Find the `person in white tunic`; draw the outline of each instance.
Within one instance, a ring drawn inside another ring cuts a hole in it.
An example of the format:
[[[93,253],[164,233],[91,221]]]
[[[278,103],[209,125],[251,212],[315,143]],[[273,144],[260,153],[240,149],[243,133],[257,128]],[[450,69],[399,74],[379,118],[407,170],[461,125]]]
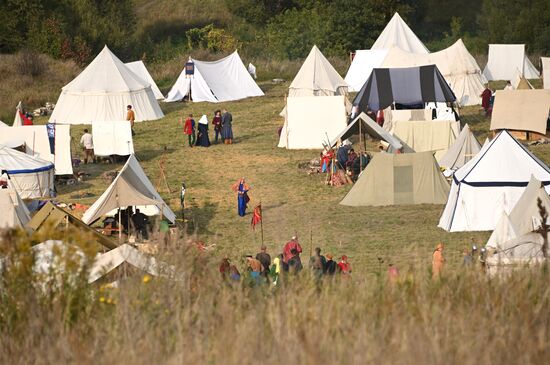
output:
[[[84,133],[81,138],[80,143],[82,146],[83,144],[84,152],[84,158],[83,160],[86,165],[90,160],[92,164],[93,163],[95,159],[94,150],[93,139],[92,134],[89,133],[88,129],[84,129]]]

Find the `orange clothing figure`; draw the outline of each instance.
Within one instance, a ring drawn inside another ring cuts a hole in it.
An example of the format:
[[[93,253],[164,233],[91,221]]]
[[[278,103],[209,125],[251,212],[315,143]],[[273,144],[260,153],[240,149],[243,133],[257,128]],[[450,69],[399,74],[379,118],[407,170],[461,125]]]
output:
[[[443,250],[444,248],[443,243],[439,243],[433,253],[432,258],[432,273],[434,278],[439,277],[441,273],[445,260],[443,256]]]
[[[135,120],[135,114],[133,110],[131,105],[128,105],[127,108],[127,115],[126,119],[128,122],[129,120],[132,128],[133,128]]]

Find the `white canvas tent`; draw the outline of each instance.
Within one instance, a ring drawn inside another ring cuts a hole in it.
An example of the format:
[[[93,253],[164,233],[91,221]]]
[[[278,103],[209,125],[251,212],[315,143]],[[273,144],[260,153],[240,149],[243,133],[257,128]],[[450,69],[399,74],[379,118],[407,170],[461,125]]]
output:
[[[0,145],[0,168],[1,174],[0,179],[7,181],[18,193],[22,199],[29,199],[47,197],[51,197],[54,190],[54,164],[39,158],[31,156],[7,147]]]
[[[71,146],[70,125],[55,125],[55,131],[54,154],[51,153],[51,149],[50,142],[46,125],[33,125],[31,126],[12,127],[4,130],[0,134],[0,145],[5,145],[14,147],[24,144],[26,153],[50,162],[54,164],[56,175],[73,175],[71,152]]]
[[[29,211],[17,193],[17,191],[11,188],[0,188],[0,211],[2,212],[0,215],[0,229],[13,228],[22,228],[29,222],[30,218]]]
[[[346,95],[348,90],[348,85],[342,78],[318,48],[314,45],[289,87],[289,97],[314,96],[323,96]]]
[[[544,183],[550,192],[550,169],[522,145],[504,129],[493,140],[483,146],[480,152],[454,174],[450,194],[444,211],[437,226],[447,231],[482,231],[494,229],[503,212],[510,213],[530,180],[532,175]]]
[[[439,164],[442,168],[453,170],[457,170],[463,166],[475,156],[481,150],[481,146],[467,124],[466,124],[451,147],[450,147],[445,155],[440,159]]]
[[[7,127],[9,127],[7,124],[0,120],[0,128]]]
[[[159,100],[165,99],[162,93],[156,84],[156,83],[147,69],[143,61],[139,60],[139,61],[130,62],[125,64],[130,70],[140,78],[145,81],[149,83],[154,94],[156,99]]]
[[[153,205],[159,208],[165,218],[174,223],[176,217],[174,213],[170,208],[163,200],[153,186],[134,155],[130,155],[126,163],[115,179],[103,194],[99,198],[83,215],[82,221],[87,224],[92,223],[110,211],[117,208],[129,206],[146,205]]]
[[[490,130],[498,130],[502,129],[517,130],[531,132],[535,132],[542,135],[546,135],[547,127],[547,121],[550,111],[550,90],[538,89],[532,90],[496,90],[491,120]]]
[[[242,61],[237,51],[228,56],[219,60],[210,62],[191,59],[194,64],[194,71],[193,75],[187,75],[184,69],[169,92],[165,99],[166,102],[172,102],[181,100],[190,93],[191,99],[195,102],[203,102],[203,101],[216,103],[243,99],[248,97],[263,96],[264,94],[247,70]]]
[[[399,139],[394,136],[381,127],[367,115],[362,111],[348,126],[331,141],[330,145],[333,147],[340,143],[342,143],[353,135],[358,134],[368,135],[375,139],[386,142],[395,150],[400,150],[403,146],[399,140]]]
[[[475,105],[481,104],[480,95],[483,91],[486,80],[473,56],[469,53],[462,40],[460,39],[444,50],[432,53],[411,53],[396,47],[386,50],[358,51],[346,76],[346,81],[357,91],[361,88],[371,74],[373,68],[393,68],[414,67],[435,64],[457,97],[457,103],[462,106]]]
[[[416,152],[431,152],[435,154],[435,158],[439,161],[447,152],[450,147],[452,146],[460,132],[460,122],[452,121],[401,121],[393,123],[391,132],[402,141],[406,145],[411,148]]]
[[[286,114],[285,123],[281,132],[278,147],[292,149],[322,149],[324,145],[329,144],[346,126],[346,117],[345,96],[341,95],[327,96],[291,97],[287,98]]]
[[[543,88],[546,89],[550,89],[550,57],[541,57],[542,70],[543,80]]]
[[[487,80],[513,80],[517,72],[524,76],[527,79],[537,79],[540,77],[539,73],[527,57],[524,44],[489,44],[488,61],[483,73]]]
[[[12,123],[12,127],[19,127],[23,126],[23,121],[21,117],[22,107],[22,103],[20,100],[16,107],[15,115],[13,125]]]
[[[94,147],[94,154],[97,156],[106,156],[115,155],[126,156],[134,153],[133,140],[131,126],[129,121],[110,122],[98,121],[94,121],[92,124],[92,132]]]
[[[90,124],[94,121],[115,121],[126,120],[126,106],[131,104],[135,113],[135,122],[160,119],[164,116],[155,97],[150,84],[139,77],[127,67],[105,46],[92,62],[74,79],[68,84],[64,86],[50,118],[50,123],[65,124]]]
[[[526,188],[509,215],[504,212],[495,229],[486,244],[489,254],[487,262],[491,272],[495,272],[500,269],[511,265],[526,264],[537,262],[543,258],[542,249],[542,236],[536,232],[540,227],[542,223],[538,206],[538,200],[547,211],[550,211],[550,198],[547,193],[543,184],[533,176]]]
[[[371,49],[389,49],[393,47],[398,47],[406,52],[417,53],[419,54],[424,53],[429,53],[428,50],[411,29],[400,16],[397,12],[396,12],[386,26],[372,46]]]

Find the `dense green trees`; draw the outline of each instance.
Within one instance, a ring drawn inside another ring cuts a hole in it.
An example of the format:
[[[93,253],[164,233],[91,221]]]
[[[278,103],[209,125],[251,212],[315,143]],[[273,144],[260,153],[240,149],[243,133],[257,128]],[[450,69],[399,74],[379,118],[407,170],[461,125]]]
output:
[[[9,53],[28,47],[58,58],[70,58],[84,64],[106,44],[124,58],[138,58],[145,54],[151,59],[164,59],[192,49],[203,48],[210,51],[226,51],[238,46],[243,53],[290,59],[304,57],[314,43],[328,55],[341,56],[356,49],[369,48],[394,12],[398,11],[424,43],[433,51],[446,47],[459,38],[463,38],[470,49],[477,53],[486,52],[487,43],[526,43],[530,53],[550,53],[550,2],[546,0],[410,0],[210,0],[206,9],[196,0],[159,0],[153,4],[139,0],[2,0],[0,4],[0,52]],[[148,15],[152,8],[164,10],[152,17]]]

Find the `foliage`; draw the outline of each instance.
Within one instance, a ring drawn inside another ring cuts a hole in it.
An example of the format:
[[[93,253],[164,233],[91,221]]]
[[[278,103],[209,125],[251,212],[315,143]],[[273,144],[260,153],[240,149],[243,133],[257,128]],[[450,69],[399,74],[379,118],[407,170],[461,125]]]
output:
[[[44,60],[44,56],[38,53],[33,50],[28,49],[24,49],[19,52],[15,61],[15,65],[17,70],[20,75],[25,76],[37,77],[42,75],[47,69],[47,65]]]

